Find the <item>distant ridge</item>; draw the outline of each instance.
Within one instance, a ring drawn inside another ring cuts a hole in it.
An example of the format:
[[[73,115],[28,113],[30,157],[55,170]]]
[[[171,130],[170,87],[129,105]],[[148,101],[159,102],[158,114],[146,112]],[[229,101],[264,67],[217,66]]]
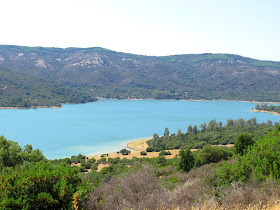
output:
[[[168,99],[220,99],[258,101],[280,101],[280,62],[270,61],[262,61],[237,55],[227,54],[213,54],[209,53],[201,54],[194,54],[163,56],[148,56],[117,52],[99,47],[85,48],[76,48],[32,47],[8,45],[0,45],[0,70],[7,72],[19,73],[33,78],[37,78],[63,85],[76,89],[77,88],[93,93],[95,96],[109,98],[145,98]],[[3,88],[5,84],[3,81]]]

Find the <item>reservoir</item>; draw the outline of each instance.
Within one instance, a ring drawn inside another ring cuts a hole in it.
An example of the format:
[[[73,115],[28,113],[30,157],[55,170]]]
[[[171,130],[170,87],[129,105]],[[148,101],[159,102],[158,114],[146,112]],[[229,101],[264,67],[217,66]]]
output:
[[[246,120],[256,117],[258,123],[265,122],[272,119],[272,122],[279,122],[280,116],[267,113],[254,112],[248,111],[255,107],[255,103],[231,101],[199,101],[155,100],[120,100],[102,99],[97,102],[82,104],[66,104],[58,109],[45,108],[35,109],[4,109],[0,110],[0,134],[11,140],[18,142],[22,147],[27,144],[31,144],[34,149],[40,149],[48,159],[71,157],[80,153],[86,155],[117,151],[125,147],[126,143],[132,140],[141,138],[152,137],[154,133],[163,135],[165,128],[169,128],[170,133],[175,133],[179,128],[185,133],[189,125],[199,125],[214,119],[225,124],[227,119],[231,118],[234,119],[242,118]]]

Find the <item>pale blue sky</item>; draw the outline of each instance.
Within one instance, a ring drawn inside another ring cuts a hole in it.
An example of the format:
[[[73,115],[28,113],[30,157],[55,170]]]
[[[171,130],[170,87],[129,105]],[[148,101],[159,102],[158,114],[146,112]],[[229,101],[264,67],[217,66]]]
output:
[[[34,0],[0,0],[0,13],[1,23],[0,44],[11,44],[33,46],[58,47],[93,47],[98,46],[118,51],[148,55],[160,55],[202,53],[231,53],[258,59],[280,61],[280,0],[165,0]]]

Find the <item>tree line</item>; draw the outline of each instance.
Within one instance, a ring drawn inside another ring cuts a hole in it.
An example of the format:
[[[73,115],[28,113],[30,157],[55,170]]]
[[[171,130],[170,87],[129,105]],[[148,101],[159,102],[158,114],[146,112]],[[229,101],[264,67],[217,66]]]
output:
[[[241,118],[234,120],[229,118],[224,126],[222,122],[217,122],[215,119],[210,121],[207,123],[205,122],[199,125],[199,127],[196,125],[189,125],[187,128],[187,132],[183,133],[181,129],[178,129],[177,133],[171,134],[170,133],[168,128],[165,128],[164,135],[161,137],[155,133],[152,139],[147,142],[149,146],[146,151],[157,151],[173,149],[178,149],[184,146],[189,146],[195,149],[201,149],[205,145],[209,144],[214,145],[222,144],[223,145],[229,144],[233,144],[239,135],[243,133],[247,133],[251,134],[253,139],[256,140],[260,137],[270,132],[274,129],[273,124],[271,120],[269,120],[265,123],[258,123],[256,118],[253,118],[246,121]],[[274,125],[278,125],[279,123],[275,121]]]
[[[275,106],[271,104],[272,105],[268,105],[265,103],[261,103],[263,104],[256,104],[255,109],[255,110],[262,111],[275,112],[279,114],[280,114],[280,106]]]

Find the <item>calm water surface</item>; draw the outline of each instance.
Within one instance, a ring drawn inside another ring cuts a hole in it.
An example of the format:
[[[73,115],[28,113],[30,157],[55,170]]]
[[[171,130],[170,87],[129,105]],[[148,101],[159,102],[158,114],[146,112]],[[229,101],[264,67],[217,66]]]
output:
[[[164,130],[167,126],[172,134],[180,128],[186,133],[187,125],[197,125],[215,119],[224,123],[229,118],[235,119],[242,118],[246,120],[256,117],[258,122],[265,122],[269,119],[275,122],[280,120],[280,116],[264,113],[249,112],[255,105],[254,103],[227,101],[214,101],[204,102],[200,101],[146,100],[99,100],[101,101],[86,104],[66,105],[59,109],[31,109],[23,110],[19,109],[5,110],[0,110],[0,134],[7,138],[18,142],[22,146],[28,144],[32,144],[34,148],[40,148],[46,157],[51,159],[69,157],[80,153],[88,155],[116,151],[123,148],[126,142],[135,139],[150,137],[155,133],[163,135]]]

